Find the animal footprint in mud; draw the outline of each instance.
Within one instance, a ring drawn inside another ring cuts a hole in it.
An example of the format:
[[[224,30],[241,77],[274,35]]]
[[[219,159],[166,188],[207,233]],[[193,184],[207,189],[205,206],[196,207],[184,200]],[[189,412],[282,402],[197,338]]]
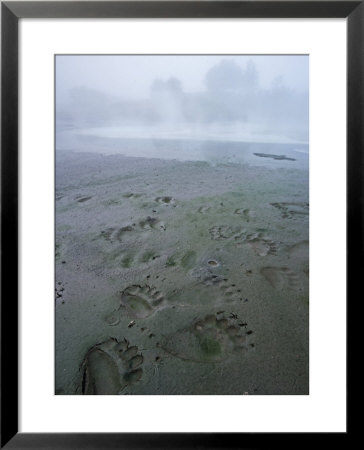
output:
[[[242,215],[247,222],[249,222],[252,217],[253,219],[256,215],[255,211],[253,211],[249,209],[236,209],[233,214]]]
[[[225,360],[231,356],[241,354],[254,348],[254,344],[250,343],[250,338],[252,331],[246,329],[246,323],[239,323],[234,314],[227,318],[217,314],[215,315],[208,315],[200,320],[195,321],[192,325],[164,338],[160,344],[165,351],[181,359],[199,362],[219,362]]]
[[[126,387],[135,383],[141,379],[143,372],[142,366],[143,360],[143,356],[139,352],[137,346],[129,346],[129,342],[125,340],[118,342],[116,339],[112,338],[102,343],[97,344],[88,350],[81,365],[81,391],[83,395],[116,395],[121,393]]]
[[[209,229],[209,230],[211,237],[211,239],[215,240],[219,240],[230,239],[238,240],[242,238],[245,232],[245,231],[241,229],[241,227],[219,226],[215,226]]]
[[[122,242],[122,239],[125,234],[135,230],[135,229],[134,225],[129,225],[119,229],[113,228],[108,228],[104,230],[101,231],[101,236],[106,240],[111,242],[115,241]]]
[[[164,301],[164,295],[155,288],[147,285],[142,286],[138,285],[133,285],[126,288],[121,294],[121,308],[124,306],[132,317],[141,318],[146,318],[153,314],[156,310],[160,308]]]
[[[298,275],[288,268],[286,267],[263,267],[260,272],[273,287],[277,289],[281,289],[287,286],[292,289],[298,290],[300,286]]]
[[[139,260],[140,263],[147,263],[152,262],[161,257],[160,256],[160,255],[154,251],[148,250],[142,254],[140,255]]]
[[[154,230],[165,231],[166,229],[165,223],[159,220],[159,219],[148,216],[146,219],[139,222],[140,227],[144,230]]]
[[[149,264],[157,260],[161,256],[152,250],[147,250],[141,253],[128,252],[121,253],[119,257],[121,268],[128,269],[135,266],[139,266],[142,264]]]
[[[228,279],[218,275],[214,274],[209,270],[203,269],[200,268],[192,272],[191,276],[200,280],[202,284],[209,286],[213,286],[218,288],[221,294],[222,299],[231,302],[237,300],[243,301],[243,297],[240,289],[234,283],[230,283]]]
[[[199,213],[204,214],[208,213],[210,209],[210,207],[208,206],[201,206],[198,210]]]
[[[63,293],[65,289],[63,283],[59,281],[56,286],[55,291],[55,296],[56,300],[60,299],[62,302],[63,304],[64,302],[63,298]]]
[[[115,310],[104,318],[105,322],[110,326],[114,326],[118,325],[126,309],[126,311],[128,316],[135,318],[145,318],[151,316],[156,311],[160,309],[164,302],[164,297],[162,293],[155,288],[146,285],[142,286],[138,285],[131,285],[121,292],[121,302],[119,308]]]
[[[293,203],[295,202],[289,203],[283,202],[281,203],[271,203],[272,206],[278,209],[281,213],[282,218],[293,218],[296,216],[305,216],[309,214],[309,203],[301,202]]]
[[[221,292],[222,296],[225,300],[230,302],[236,300],[243,300],[242,294],[240,289],[234,284],[229,282],[228,278],[223,278],[217,275],[210,274],[212,275],[208,275],[202,279],[203,284],[216,286]]]
[[[276,255],[277,251],[277,244],[268,237],[263,237],[262,233],[254,233],[246,237],[247,243],[253,250],[258,256],[266,256],[269,254]]]
[[[162,196],[164,197],[159,197],[155,198],[155,201],[161,204],[168,205],[173,204],[175,203],[175,199],[173,197],[167,196]]]

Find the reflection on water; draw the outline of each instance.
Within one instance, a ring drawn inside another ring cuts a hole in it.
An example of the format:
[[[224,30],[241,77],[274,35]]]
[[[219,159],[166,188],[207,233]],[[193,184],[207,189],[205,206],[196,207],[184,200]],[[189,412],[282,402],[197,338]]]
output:
[[[215,130],[211,135],[206,134],[202,135],[200,131],[187,134],[181,129],[179,133],[166,130],[162,133],[154,134],[147,133],[145,129],[141,128],[139,133],[135,133],[135,129],[129,133],[124,127],[122,135],[120,129],[111,127],[103,128],[72,129],[64,127],[57,127],[56,150],[70,150],[84,152],[94,152],[108,154],[118,153],[127,156],[186,161],[204,161],[214,164],[225,164],[234,163],[277,167],[308,168],[308,143],[283,142],[289,140],[270,135],[262,136],[260,140],[271,140],[280,142],[259,142],[257,135],[252,141],[244,141],[249,137],[244,138],[231,131],[230,135],[225,128],[221,134]],[[260,157],[261,154],[272,155],[272,157]]]

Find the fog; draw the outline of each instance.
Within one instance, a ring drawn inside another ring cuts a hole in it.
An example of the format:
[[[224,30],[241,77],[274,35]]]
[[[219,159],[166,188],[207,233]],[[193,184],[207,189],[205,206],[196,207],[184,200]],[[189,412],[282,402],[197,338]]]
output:
[[[308,93],[309,87],[308,56],[254,56],[218,55],[172,56],[125,56],[121,55],[69,56],[56,56],[56,114],[57,138],[66,130],[73,130],[80,134],[114,138],[211,140],[245,142],[304,143],[308,142]]]

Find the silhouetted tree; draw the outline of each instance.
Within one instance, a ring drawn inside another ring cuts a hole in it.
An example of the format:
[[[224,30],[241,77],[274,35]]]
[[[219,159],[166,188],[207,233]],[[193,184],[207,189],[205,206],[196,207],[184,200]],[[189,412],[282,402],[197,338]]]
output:
[[[230,60],[222,60],[220,63],[212,67],[207,73],[205,79],[205,83],[208,90],[213,92],[236,91],[240,89],[243,82],[243,73],[241,69],[234,61]]]
[[[238,93],[243,94],[256,89],[258,86],[258,73],[254,64],[253,61],[249,61],[244,72],[233,60],[222,60],[220,63],[212,67],[207,73],[205,79],[205,84],[209,92]]]
[[[151,92],[152,96],[159,95],[167,94],[170,95],[177,95],[175,96],[182,94],[182,85],[179,79],[175,78],[176,77],[172,77],[165,81],[158,79],[154,80],[151,86]]]

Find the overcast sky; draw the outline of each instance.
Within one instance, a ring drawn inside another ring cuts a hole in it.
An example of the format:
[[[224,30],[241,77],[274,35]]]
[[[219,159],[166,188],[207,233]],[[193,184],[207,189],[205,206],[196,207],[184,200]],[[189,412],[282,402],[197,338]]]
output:
[[[193,92],[205,90],[204,79],[206,74],[209,69],[223,59],[234,60],[243,70],[249,60],[254,62],[259,74],[260,88],[269,88],[274,78],[281,77],[286,86],[300,92],[308,92],[309,72],[308,55],[273,55],[266,56],[246,55],[242,56],[230,55],[216,55],[212,56],[204,55],[189,56],[131,55],[58,55],[56,59],[56,78],[57,102],[59,106],[69,99],[69,90],[74,87],[85,87],[102,91],[118,98],[133,99],[148,98],[150,86],[154,79],[159,78],[165,80],[172,76],[180,78],[184,92]]]

